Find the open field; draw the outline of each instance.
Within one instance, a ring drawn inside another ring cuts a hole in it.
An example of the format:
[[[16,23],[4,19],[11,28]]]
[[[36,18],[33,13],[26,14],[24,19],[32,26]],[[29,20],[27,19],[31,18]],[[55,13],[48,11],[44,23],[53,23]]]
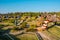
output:
[[[21,40],[38,40],[37,36],[33,33],[29,33],[25,34],[19,35],[16,37],[19,38]]]
[[[49,29],[48,28],[48,32],[47,30],[41,32],[44,34],[52,40],[52,39],[55,40],[60,40],[60,28],[59,28],[55,26],[53,27]]]

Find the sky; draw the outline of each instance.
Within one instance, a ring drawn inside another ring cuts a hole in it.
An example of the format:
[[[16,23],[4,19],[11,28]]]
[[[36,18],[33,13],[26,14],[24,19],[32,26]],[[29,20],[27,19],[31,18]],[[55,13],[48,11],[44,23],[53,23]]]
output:
[[[0,13],[4,13],[13,12],[59,12],[60,10],[60,0],[0,0]]]

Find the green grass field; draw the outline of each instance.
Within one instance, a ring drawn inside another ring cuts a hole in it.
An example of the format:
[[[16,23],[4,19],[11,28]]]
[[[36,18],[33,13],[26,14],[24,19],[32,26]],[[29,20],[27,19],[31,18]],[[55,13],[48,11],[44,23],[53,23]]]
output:
[[[42,32],[44,33],[48,36],[53,40],[60,40],[60,28],[59,28],[55,26],[53,27],[49,29],[47,30],[49,31],[46,30]]]
[[[33,33],[34,34],[28,34],[18,35],[17,38],[19,38],[21,40],[38,40],[37,36]]]

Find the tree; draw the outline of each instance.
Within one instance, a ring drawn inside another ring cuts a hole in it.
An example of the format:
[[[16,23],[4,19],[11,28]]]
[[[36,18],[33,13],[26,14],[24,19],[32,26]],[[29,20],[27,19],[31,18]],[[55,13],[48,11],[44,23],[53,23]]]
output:
[[[27,23],[25,22],[24,22],[20,25],[22,25],[21,28],[25,28]]]

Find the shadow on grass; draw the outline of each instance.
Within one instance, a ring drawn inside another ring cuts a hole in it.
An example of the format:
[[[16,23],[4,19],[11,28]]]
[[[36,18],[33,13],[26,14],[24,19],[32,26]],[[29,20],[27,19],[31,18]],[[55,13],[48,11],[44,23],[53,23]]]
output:
[[[15,36],[11,34],[10,35],[9,33],[11,29],[7,29],[7,30],[0,29],[0,40],[11,40],[12,37],[13,39],[16,40],[21,40]],[[10,38],[5,34],[9,34],[7,35],[11,36],[11,38]]]
[[[59,24],[57,23],[55,23],[55,24],[48,27],[47,29],[49,29],[55,26],[55,25],[60,26],[60,22]]]
[[[55,24],[58,26],[60,26],[60,22],[59,24]]]
[[[21,40],[15,36],[10,34],[11,37],[15,40]]]
[[[55,26],[56,25],[52,25],[48,27],[47,30]]]
[[[12,40],[13,39],[13,40],[21,40],[15,36],[14,35],[9,34],[10,37],[7,36],[7,35],[4,35],[4,36],[0,35],[0,40]],[[12,37],[10,38],[10,37]],[[11,38],[13,38],[11,39]]]
[[[0,29],[0,33],[2,34],[7,33],[9,33],[11,29],[7,29],[7,30]]]

